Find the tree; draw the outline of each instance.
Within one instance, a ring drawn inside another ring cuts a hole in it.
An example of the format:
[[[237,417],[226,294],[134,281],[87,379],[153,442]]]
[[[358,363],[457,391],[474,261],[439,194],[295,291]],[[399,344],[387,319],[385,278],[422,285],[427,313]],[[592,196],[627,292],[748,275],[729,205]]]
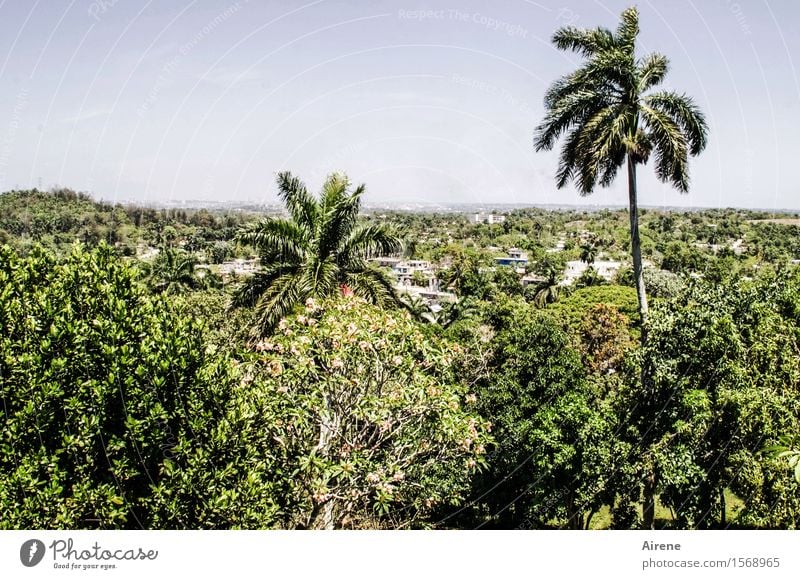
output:
[[[498,290],[510,296],[517,296],[522,295],[524,289],[521,283],[519,274],[511,267],[497,267],[493,276],[493,281]]]
[[[605,284],[606,280],[599,274],[595,268],[590,266],[576,279],[574,284],[576,288],[580,288],[596,286]]]
[[[613,373],[618,370],[624,358],[631,349],[633,341],[629,330],[630,320],[615,307],[604,303],[597,303],[585,314],[580,327],[581,351],[583,358],[584,367],[594,373]]]
[[[462,298],[455,301],[443,303],[438,312],[433,313],[433,320],[444,329],[448,328],[459,320],[467,319],[476,313],[476,302],[471,298]]]
[[[197,262],[193,256],[183,251],[165,247],[160,252],[149,267],[148,283],[155,293],[176,294],[188,289],[196,289],[202,286],[202,281],[197,275],[195,269]]]
[[[402,248],[401,239],[391,227],[385,224],[360,224],[358,220],[361,198],[365,191],[363,184],[351,191],[349,179],[341,174],[332,174],[326,179],[318,200],[309,194],[304,184],[289,172],[281,172],[277,178],[280,197],[289,213],[289,218],[270,218],[248,226],[239,231],[236,239],[256,247],[261,257],[262,269],[238,287],[231,302],[235,306],[255,306],[254,336],[262,336],[271,332],[279,321],[309,297],[326,297],[338,293],[344,288],[372,303],[386,306],[399,304],[399,299],[388,276],[367,262],[368,257],[398,253]]]
[[[433,318],[431,310],[427,302],[422,297],[417,294],[411,293],[406,293],[401,296],[401,301],[403,306],[412,316],[415,319],[422,322],[430,322]]]
[[[474,251],[459,247],[452,257],[452,262],[450,266],[440,272],[440,278],[446,287],[454,289],[460,295],[481,298],[488,296],[489,284],[488,276],[481,271],[481,257]]]
[[[636,175],[637,165],[644,164],[655,154],[655,173],[661,181],[670,183],[683,193],[688,190],[689,182],[687,157],[697,155],[705,148],[707,128],[703,114],[689,97],[669,91],[649,92],[663,81],[668,70],[668,59],[657,53],[637,58],[635,49],[639,28],[638,9],[630,8],[623,12],[616,33],[604,28],[582,29],[569,26],[557,30],[552,39],[558,49],[575,51],[587,59],[580,68],[556,81],[545,95],[546,116],[536,130],[535,145],[537,151],[552,149],[561,135],[566,135],[561,151],[557,180],[559,189],[573,181],[582,195],[589,195],[597,185],[610,186],[623,163],[627,165],[632,259],[641,319],[646,320],[648,307],[642,270]]]
[[[708,262],[708,258],[696,247],[682,242],[674,241],[668,244],[664,250],[661,266],[663,270],[669,271],[675,273],[682,273],[699,272],[703,270]]]
[[[0,427],[0,528],[146,528],[152,525],[152,512],[169,508],[155,499],[152,490],[172,464],[178,446],[192,443],[176,436],[186,416],[184,407],[215,385],[204,382],[200,376],[205,356],[201,327],[194,319],[179,314],[160,297],[151,296],[137,283],[135,271],[104,245],[88,253],[78,245],[62,263],[38,249],[24,260],[7,248],[0,248],[0,346],[0,394],[5,412]]]
[[[674,299],[655,302],[651,317],[651,335],[642,354],[653,373],[644,397],[638,387],[631,388],[628,424],[639,430],[634,436],[643,451],[638,459],[654,471],[661,502],[674,510],[682,527],[726,526],[726,488],[745,501],[737,522],[743,525],[765,528],[787,528],[800,526],[800,497],[797,482],[785,476],[783,460],[775,457],[765,461],[761,449],[778,443],[787,430],[800,422],[800,370],[798,320],[800,309],[800,279],[775,274],[754,281],[730,280],[720,284],[693,283]]]
[[[469,355],[464,349],[426,332],[407,315],[383,311],[353,296],[320,303],[309,299],[301,313],[283,320],[274,335],[257,342],[249,389],[242,392],[249,401],[245,414],[265,417],[264,423],[245,435],[275,441],[286,457],[281,466],[284,479],[292,481],[291,501],[298,506],[285,525],[324,529],[378,526],[400,527],[421,525],[436,507],[460,505],[469,477],[483,462],[491,440],[488,423],[473,409],[476,401],[455,371],[459,359]]]
[[[597,185],[607,186],[612,183],[620,167],[627,165],[631,246],[633,270],[643,330],[641,334],[642,346],[646,345],[648,308],[642,266],[636,174],[636,165],[645,164],[654,153],[656,175],[661,181],[670,183],[681,192],[689,191],[688,156],[698,155],[706,146],[707,125],[704,116],[689,96],[669,91],[649,92],[664,80],[668,69],[668,59],[657,53],[637,58],[635,48],[639,30],[638,11],[635,7],[624,10],[616,33],[604,28],[580,29],[570,26],[559,29],[551,39],[558,49],[575,51],[586,58],[584,64],[574,72],[559,79],[548,90],[545,97],[546,117],[536,130],[535,145],[537,151],[552,149],[561,135],[566,135],[561,151],[557,179],[559,189],[573,181],[582,195],[591,194]],[[645,526],[653,527],[655,484],[651,479],[646,490]],[[647,371],[643,366],[641,378],[643,388]]]
[[[582,245],[581,246],[580,261],[581,261],[591,266],[594,262],[597,256],[598,249],[596,243],[587,243]]]
[[[420,287],[424,287],[428,285],[429,279],[423,272],[419,270],[415,270],[412,274],[411,279],[413,285]]]
[[[552,317],[519,300],[510,299],[495,304],[490,319],[496,332],[489,342],[493,348],[490,358],[490,367],[476,387],[478,410],[491,421],[497,442],[488,455],[488,469],[474,478],[472,519],[465,524],[507,529],[520,528],[544,528],[554,524],[575,529],[587,528],[595,512],[608,500],[609,480],[616,472],[612,449],[616,443],[613,416],[599,406],[586,380],[579,353],[573,348],[570,337]]]
[[[554,263],[547,261],[540,267],[540,272],[544,275],[545,279],[535,285],[533,301],[540,308],[546,305],[557,301],[562,289],[560,283],[561,273]]]
[[[233,254],[231,245],[225,241],[215,241],[213,244],[206,248],[206,254],[209,262],[215,264],[221,264]]]

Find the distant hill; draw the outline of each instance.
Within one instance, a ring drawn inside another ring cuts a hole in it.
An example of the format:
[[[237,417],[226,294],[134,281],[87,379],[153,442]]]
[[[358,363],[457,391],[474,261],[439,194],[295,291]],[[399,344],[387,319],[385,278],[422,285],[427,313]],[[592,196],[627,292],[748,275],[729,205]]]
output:
[[[39,242],[48,245],[60,246],[64,244],[70,244],[77,239],[89,243],[96,243],[103,240],[113,243],[117,242],[123,229],[132,227],[132,221],[128,211],[121,206],[96,201],[86,194],[66,189],[58,189],[47,192],[34,189],[8,192],[0,194],[0,242],[21,245]]]
[[[0,244],[9,244],[26,251],[37,243],[62,252],[78,241],[91,246],[104,241],[117,247],[123,255],[135,255],[138,247],[142,245],[156,246],[170,239],[198,247],[219,240],[231,239],[239,225],[259,214],[243,211],[183,207],[161,208],[116,204],[94,199],[87,194],[63,188],[47,191],[33,190],[15,190],[0,194]]]

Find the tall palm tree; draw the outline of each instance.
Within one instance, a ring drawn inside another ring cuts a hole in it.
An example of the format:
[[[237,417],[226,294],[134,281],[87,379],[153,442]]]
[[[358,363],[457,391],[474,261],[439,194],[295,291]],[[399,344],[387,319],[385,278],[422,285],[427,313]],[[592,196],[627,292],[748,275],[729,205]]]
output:
[[[534,143],[537,151],[552,149],[561,136],[565,134],[557,176],[557,185],[560,189],[573,181],[582,195],[589,195],[598,183],[602,186],[610,186],[622,164],[627,165],[631,241],[634,275],[641,317],[644,322],[648,309],[642,270],[638,217],[636,169],[654,154],[656,175],[662,181],[670,183],[682,192],[687,192],[689,184],[687,157],[698,155],[706,146],[707,127],[703,114],[688,96],[669,91],[653,91],[664,79],[668,70],[668,58],[656,53],[637,58],[635,47],[639,28],[637,8],[628,8],[622,14],[620,24],[615,32],[603,28],[581,29],[569,26],[556,31],[552,39],[557,49],[574,51],[586,59],[578,69],[556,81],[545,95],[546,116],[537,128]]]
[[[399,299],[388,276],[367,262],[368,257],[399,253],[402,249],[401,239],[389,225],[359,223],[357,217],[365,188],[363,184],[352,190],[348,178],[341,174],[331,174],[325,181],[319,199],[312,196],[301,181],[288,172],[281,172],[277,177],[280,197],[289,213],[289,218],[269,218],[245,227],[237,235],[238,241],[252,245],[260,252],[262,270],[243,282],[235,291],[232,302],[233,306],[255,306],[256,323],[253,329],[253,336],[264,336],[298,304],[310,297],[326,297],[341,291],[349,292],[380,305],[399,305]]]

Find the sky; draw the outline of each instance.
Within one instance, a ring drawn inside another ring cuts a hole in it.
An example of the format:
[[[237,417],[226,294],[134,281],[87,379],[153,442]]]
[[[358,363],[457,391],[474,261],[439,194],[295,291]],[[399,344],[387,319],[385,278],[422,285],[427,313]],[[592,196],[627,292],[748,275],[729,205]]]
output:
[[[604,206],[627,204],[624,171],[613,185],[582,199],[573,188],[556,189],[557,152],[534,152],[533,131],[544,115],[543,95],[550,83],[578,66],[581,57],[554,49],[549,38],[561,26],[614,28],[628,2],[560,0],[447,1],[287,0],[278,1],[0,0],[0,189],[65,186],[108,200],[127,202],[226,201],[265,203],[276,202],[275,174],[289,169],[316,191],[329,173],[343,170],[353,182],[367,184],[366,203],[586,204]],[[639,53],[661,52],[670,58],[671,69],[663,87],[690,95],[707,116],[710,128],[708,148],[690,163],[691,189],[685,196],[655,179],[651,165],[639,170],[640,203],[647,206],[799,208],[800,118],[800,3],[789,0],[641,0]]]

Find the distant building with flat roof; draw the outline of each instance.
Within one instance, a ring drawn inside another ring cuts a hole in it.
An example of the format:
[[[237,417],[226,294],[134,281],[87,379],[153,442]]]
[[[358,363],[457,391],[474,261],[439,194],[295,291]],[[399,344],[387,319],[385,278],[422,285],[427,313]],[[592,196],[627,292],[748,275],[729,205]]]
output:
[[[496,264],[502,266],[512,266],[516,268],[525,268],[528,264],[528,256],[524,251],[518,248],[510,248],[507,252],[508,256],[494,258]]]
[[[474,223],[479,224],[481,223],[490,224],[502,223],[506,221],[506,216],[504,215],[489,213],[482,212],[478,213],[475,213],[473,217]]]

